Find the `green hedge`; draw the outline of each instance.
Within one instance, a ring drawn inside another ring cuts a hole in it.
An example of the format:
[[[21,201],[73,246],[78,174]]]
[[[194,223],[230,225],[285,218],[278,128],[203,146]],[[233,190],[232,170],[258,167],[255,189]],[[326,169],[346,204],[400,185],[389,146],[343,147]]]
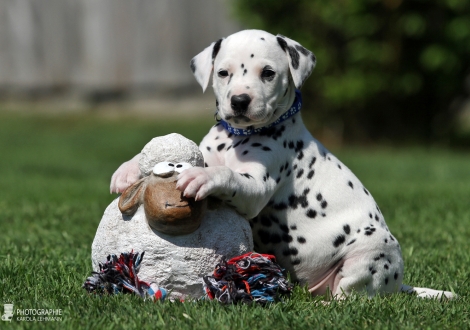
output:
[[[285,35],[298,41],[316,54],[318,63],[313,74],[304,87],[305,100],[311,109],[311,115],[318,125],[341,128],[343,138],[356,140],[379,139],[435,141],[447,141],[455,136],[456,118],[462,102],[466,97],[465,79],[470,79],[470,1],[457,0],[311,0],[234,0],[235,12],[247,28],[258,28]]]

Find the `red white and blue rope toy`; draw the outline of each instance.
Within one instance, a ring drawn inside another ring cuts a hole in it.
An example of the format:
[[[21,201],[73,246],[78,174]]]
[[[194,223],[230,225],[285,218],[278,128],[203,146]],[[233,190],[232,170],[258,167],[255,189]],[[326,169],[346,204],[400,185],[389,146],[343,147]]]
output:
[[[289,295],[292,290],[292,286],[284,275],[283,270],[276,262],[275,256],[267,254],[262,254],[251,252],[233,258],[227,261],[224,257],[216,266],[212,276],[203,276],[203,285],[207,298],[218,301],[224,304],[247,303],[257,303],[264,304],[280,300],[282,295]],[[82,287],[90,293],[106,294],[135,293],[143,298],[150,297],[155,300],[163,301],[167,294],[166,290],[158,287],[157,283],[140,281],[137,274],[139,270],[144,253],[122,253],[119,258],[115,255],[109,255],[104,263],[99,264],[100,272],[92,272],[92,276],[87,278]]]
[[[154,300],[158,300],[163,301],[167,294],[166,290],[158,287],[157,283],[141,281],[138,277],[138,274],[145,251],[140,254],[131,252],[129,253],[122,253],[119,258],[115,255],[108,255],[107,260],[103,263],[99,263],[100,272],[92,272],[92,276],[88,277],[82,287],[90,293],[105,294],[134,293],[143,298],[149,297]]]
[[[289,295],[292,290],[292,286],[283,274],[283,269],[276,262],[275,256],[267,254],[262,254],[251,252],[226,261],[225,258],[216,266],[213,275],[203,277],[204,288],[209,299],[215,299],[224,304],[239,303],[250,303],[254,302],[264,304],[279,300],[282,295]]]

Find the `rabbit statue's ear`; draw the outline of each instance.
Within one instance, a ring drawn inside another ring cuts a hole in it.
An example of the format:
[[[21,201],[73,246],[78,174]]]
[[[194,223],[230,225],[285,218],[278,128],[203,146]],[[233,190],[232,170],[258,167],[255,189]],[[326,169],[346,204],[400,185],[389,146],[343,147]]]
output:
[[[119,199],[118,206],[122,214],[130,216],[133,216],[139,207],[142,202],[143,194],[147,185],[148,179],[150,177],[144,177],[126,189],[122,194]]]

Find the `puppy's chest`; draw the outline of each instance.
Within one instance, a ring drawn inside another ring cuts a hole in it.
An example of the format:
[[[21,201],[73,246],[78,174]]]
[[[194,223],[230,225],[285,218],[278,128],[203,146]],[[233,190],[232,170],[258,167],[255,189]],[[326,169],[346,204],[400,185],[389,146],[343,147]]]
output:
[[[268,167],[273,163],[277,163],[280,158],[276,156],[279,152],[283,152],[283,142],[291,135],[287,131],[287,127],[292,128],[292,123],[289,125],[281,125],[273,127],[260,134],[256,134],[247,136],[237,136],[225,130],[221,125],[217,125],[212,128],[200,144],[200,149],[204,156],[205,162],[205,166],[214,166],[225,165],[234,169],[235,165],[239,163],[254,162],[262,163]]]

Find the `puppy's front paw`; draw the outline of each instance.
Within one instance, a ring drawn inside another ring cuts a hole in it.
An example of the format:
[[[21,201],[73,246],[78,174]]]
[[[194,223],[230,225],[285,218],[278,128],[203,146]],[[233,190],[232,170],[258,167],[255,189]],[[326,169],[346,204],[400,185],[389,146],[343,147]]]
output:
[[[110,193],[120,193],[124,192],[127,188],[139,180],[141,175],[138,160],[134,159],[131,160],[122,164],[115,172],[112,177],[110,187]]]
[[[183,196],[189,198],[195,198],[196,201],[203,199],[212,193],[215,185],[213,180],[209,174],[206,168],[198,167],[193,167],[185,170],[178,175],[176,188],[183,192]]]

